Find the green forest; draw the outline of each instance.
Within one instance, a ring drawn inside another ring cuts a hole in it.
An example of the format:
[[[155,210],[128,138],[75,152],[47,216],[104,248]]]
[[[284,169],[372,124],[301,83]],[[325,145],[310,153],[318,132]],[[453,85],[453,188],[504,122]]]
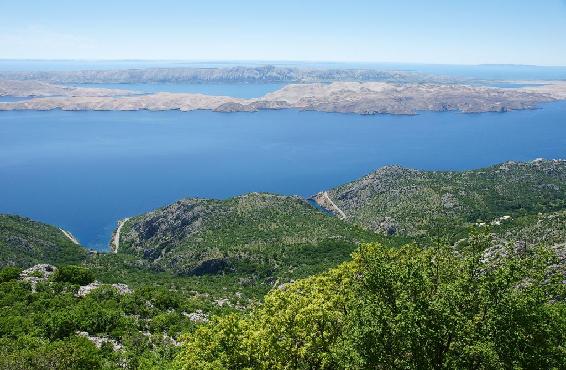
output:
[[[126,221],[118,239],[119,247],[111,253],[92,252],[72,241],[61,229],[19,216],[0,215],[0,369],[566,369],[566,243],[566,166],[560,161],[501,164],[484,170],[461,172],[417,172],[401,169],[387,169],[328,192],[347,217],[340,218],[318,210],[302,198],[255,193],[224,200],[186,199]]]

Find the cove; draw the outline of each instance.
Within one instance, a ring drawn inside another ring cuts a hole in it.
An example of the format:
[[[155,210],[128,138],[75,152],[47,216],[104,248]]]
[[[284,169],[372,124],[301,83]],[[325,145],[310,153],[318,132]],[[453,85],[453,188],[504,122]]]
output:
[[[162,206],[184,197],[203,197],[224,198],[252,191],[271,192],[306,196],[364,175],[384,165],[397,164],[418,169],[455,170],[478,168],[509,160],[531,160],[537,158],[566,158],[566,102],[546,104],[543,109],[502,113],[463,114],[454,112],[424,113],[414,116],[367,116],[286,110],[249,113],[218,113],[207,111],[183,112],[176,111],[156,112],[106,112],[22,111],[0,112],[0,213],[18,214],[56,225],[71,231],[86,246],[105,251],[117,220]]]

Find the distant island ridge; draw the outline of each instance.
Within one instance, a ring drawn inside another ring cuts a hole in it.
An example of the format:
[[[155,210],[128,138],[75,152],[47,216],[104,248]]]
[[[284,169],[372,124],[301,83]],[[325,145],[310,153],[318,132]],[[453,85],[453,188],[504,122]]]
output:
[[[510,82],[510,87],[502,88],[483,85],[477,81],[401,71],[382,71],[370,69],[324,69],[263,66],[258,67],[204,68],[160,68],[121,70],[24,72],[0,72],[0,96],[19,97],[29,97],[29,100],[6,101],[0,104],[0,110],[115,110],[120,111],[147,110],[151,111],[170,110],[190,111],[195,110],[211,110],[221,112],[245,112],[276,109],[289,109],[362,114],[415,114],[420,111],[499,112],[536,108],[542,103],[566,99],[566,81],[528,81]],[[223,82],[246,83],[263,83],[282,82],[290,83],[278,90],[257,98],[244,98],[187,93],[156,92],[152,93],[143,93],[125,89],[67,86],[61,84],[102,83],[136,83],[142,82],[149,83],[153,82],[182,83],[214,83]]]

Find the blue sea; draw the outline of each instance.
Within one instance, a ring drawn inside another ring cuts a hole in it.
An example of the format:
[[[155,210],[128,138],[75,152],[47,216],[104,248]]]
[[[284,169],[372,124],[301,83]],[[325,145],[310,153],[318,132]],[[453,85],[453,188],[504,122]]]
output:
[[[271,192],[306,196],[360,177],[384,165],[398,164],[419,169],[458,170],[477,168],[509,160],[531,160],[538,157],[566,159],[566,102],[546,104],[543,109],[502,113],[465,114],[452,112],[426,113],[415,116],[376,115],[372,116],[287,110],[250,113],[218,113],[207,111],[183,112],[176,111],[156,112],[106,112],[22,111],[0,112],[0,213],[19,214],[63,227],[75,234],[84,245],[105,251],[116,220],[162,206],[184,197],[203,197],[224,198],[252,191]]]
[[[28,100],[31,98],[27,97],[23,97],[5,96],[0,96],[0,103],[7,102],[15,102]]]

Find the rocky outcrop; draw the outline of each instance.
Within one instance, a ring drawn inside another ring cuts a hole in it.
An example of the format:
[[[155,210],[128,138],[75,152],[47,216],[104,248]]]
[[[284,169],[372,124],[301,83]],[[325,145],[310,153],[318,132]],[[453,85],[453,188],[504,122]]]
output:
[[[117,341],[108,337],[102,336],[97,336],[91,335],[87,332],[82,331],[78,331],[74,334],[85,338],[92,342],[98,349],[105,345],[110,345],[114,351],[119,351],[123,349],[123,345]]]
[[[24,270],[20,274],[20,279],[30,283],[32,288],[32,292],[35,292],[38,283],[47,281],[51,275],[55,273],[57,269],[56,267],[49,264],[38,264]]]
[[[57,268],[55,266],[48,264],[38,264],[24,270],[20,274],[20,278],[25,281],[34,282],[46,281],[52,274],[56,272]]]
[[[209,321],[208,315],[201,310],[199,309],[194,312],[189,313],[183,312],[182,315],[188,317],[192,322],[199,323],[205,323]]]
[[[99,280],[84,286],[80,286],[78,291],[76,295],[78,297],[84,297],[89,294],[96,289],[101,287],[106,286],[110,287],[114,289],[120,294],[131,294],[132,290],[127,285],[122,283],[108,284],[103,284]]]

